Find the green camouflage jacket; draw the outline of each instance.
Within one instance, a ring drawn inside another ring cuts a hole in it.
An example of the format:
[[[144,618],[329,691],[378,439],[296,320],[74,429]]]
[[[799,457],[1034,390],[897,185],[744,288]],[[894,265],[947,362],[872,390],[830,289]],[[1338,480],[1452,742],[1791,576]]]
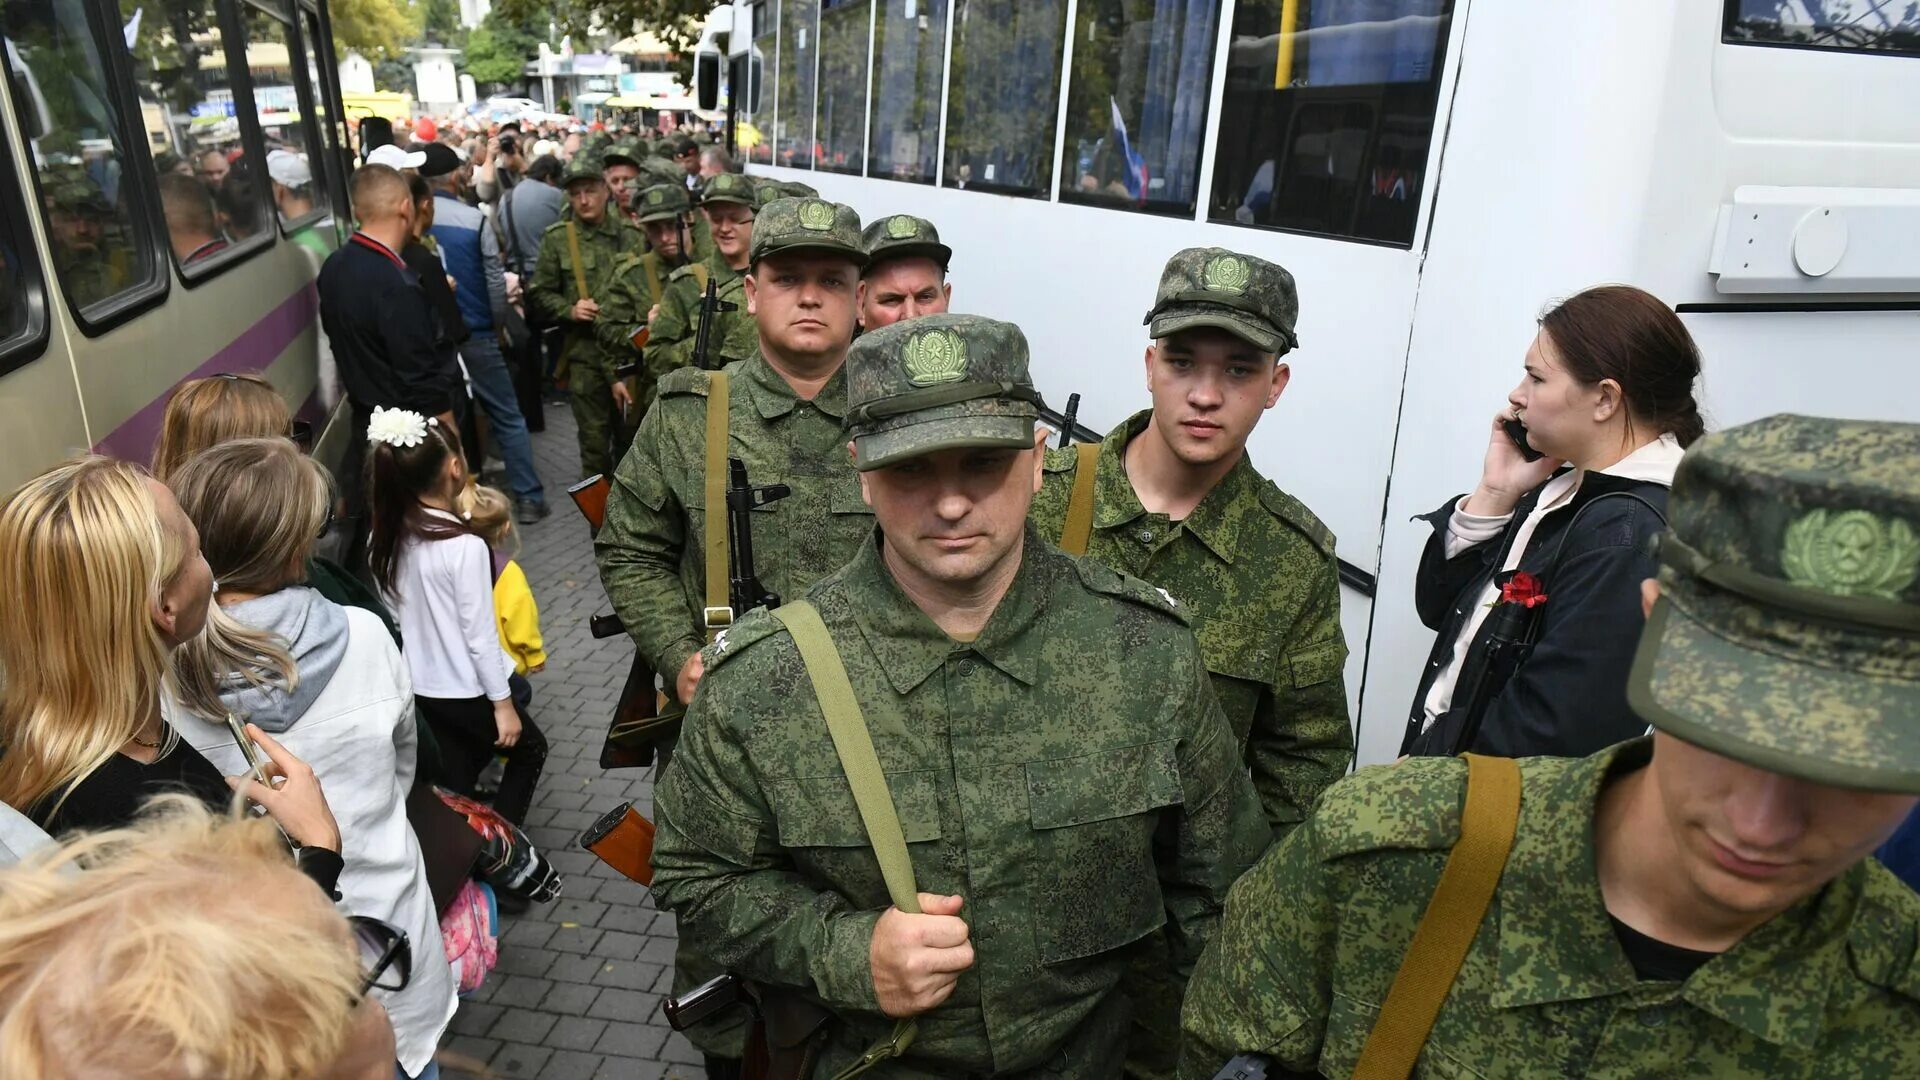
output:
[[[1680,981],[1639,981],[1611,926],[1596,876],[1592,817],[1603,782],[1648,762],[1652,743],[1642,738],[1582,759],[1523,758],[1519,829],[1494,900],[1414,1071],[1414,1078],[1743,1078],[1785,1080],[1920,1076],[1920,899],[1877,863],[1866,860]],[[1220,932],[1192,978],[1183,1011],[1182,1080],[1207,1080],[1234,1053],[1259,1049],[1288,1069],[1340,1078],[1350,1075],[1458,833],[1467,769],[1461,760],[1425,758],[1363,770],[1330,790],[1313,815],[1234,887]]]
[[[660,298],[655,289],[663,290],[668,277],[673,271],[657,252],[625,254],[614,266],[606,295],[601,300],[600,314],[593,325],[593,331],[600,348],[620,364],[641,359],[641,355],[632,345],[632,336],[647,327],[647,315]],[[641,416],[654,399],[658,372],[650,362],[642,368],[639,378]]]
[[[696,364],[694,352],[704,285],[693,266],[680,267],[670,275],[660,303],[660,313],[651,327],[647,364],[658,376],[677,368]],[[710,362],[721,365],[759,355],[757,322],[748,311],[743,274],[728,267],[723,259],[716,255],[704,261],[707,276],[717,285],[717,298],[736,305],[735,310],[716,313],[711,331]]]
[[[942,1005],[923,1015],[909,1056],[869,1076],[917,1076],[914,1066],[1005,1075],[1046,1066],[1048,1076],[1115,1076],[1124,1047],[1124,998],[1115,992],[1134,943],[1166,923],[1174,930],[1173,970],[1184,978],[1215,928],[1227,887],[1265,848],[1269,834],[1180,612],[1152,587],[1093,562],[1065,557],[1028,528],[1024,559],[1011,587],[974,643],[956,644],[905,597],[883,565],[875,533],[850,564],[807,593],[833,636],[863,710],[905,834],[919,891],[961,896],[977,959]],[[889,896],[807,675],[791,639],[773,616],[756,611],[706,649],[707,674],[687,716],[679,750],[658,791],[654,897],[677,916],[681,939],[697,941],[722,967],[815,997],[844,1022],[816,1075],[829,1076],[894,1027],[877,1009],[868,948]]]
[[[644,657],[670,684],[683,665],[704,643],[706,505],[704,491],[706,405],[710,372],[684,367],[660,379],[655,406],[646,413],[631,448],[615,472],[605,522],[594,543],[606,593]],[[846,407],[846,373],[837,371],[812,401],[802,401],[757,352],[753,359],[730,364],[729,454],[742,460],[753,484],[787,483],[793,494],[753,513],[756,568],[760,581],[784,599],[798,598],[813,582],[846,563],[871,531],[873,518],[863,500],[841,427]],[[725,529],[724,508],[717,508],[712,526]]]
[[[1342,673],[1347,651],[1339,616],[1340,595],[1333,534],[1305,507],[1260,475],[1245,455],[1182,523],[1145,510],[1124,473],[1124,447],[1151,421],[1149,411],[1137,414],[1105,437],[1097,466],[1094,524],[1087,555],[1166,589],[1186,606],[1222,708],[1243,750],[1269,821],[1278,836],[1304,819],[1321,791],[1345,774],[1354,756],[1354,740]],[[1031,514],[1043,534],[1057,542],[1064,524],[1077,458],[1071,449],[1049,451],[1044,485]]]
[[[641,252],[645,237],[611,211],[597,226],[585,226],[569,218],[549,227],[544,233],[528,293],[533,307],[548,319],[566,327],[563,352],[570,363],[593,363],[610,373],[625,358],[602,347],[593,325],[572,321],[570,311],[579,298],[567,233],[569,225],[577,228],[581,260],[589,296],[604,306],[616,265],[624,256]]]

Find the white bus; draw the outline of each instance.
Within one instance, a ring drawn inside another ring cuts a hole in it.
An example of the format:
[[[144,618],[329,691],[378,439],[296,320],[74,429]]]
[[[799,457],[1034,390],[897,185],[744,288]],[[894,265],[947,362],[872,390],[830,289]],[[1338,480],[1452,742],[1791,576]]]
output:
[[[807,182],[869,217],[902,212],[930,218],[953,247],[954,308],[1018,322],[1033,343],[1036,380],[1051,403],[1082,393],[1081,421],[1103,431],[1143,405],[1144,315],[1165,257],[1181,247],[1218,244],[1283,263],[1297,277],[1302,309],[1291,384],[1254,437],[1255,463],[1338,533],[1352,698],[1362,764],[1392,759],[1431,639],[1412,609],[1412,580],[1427,528],[1408,520],[1475,484],[1490,418],[1513,386],[1543,305],[1598,282],[1632,282],[1674,304],[1705,351],[1704,405],[1715,427],[1785,410],[1920,421],[1920,7],[1867,0],[1237,0],[741,0],[710,15],[708,40],[729,57],[737,108],[764,138],[748,152],[753,171]]]

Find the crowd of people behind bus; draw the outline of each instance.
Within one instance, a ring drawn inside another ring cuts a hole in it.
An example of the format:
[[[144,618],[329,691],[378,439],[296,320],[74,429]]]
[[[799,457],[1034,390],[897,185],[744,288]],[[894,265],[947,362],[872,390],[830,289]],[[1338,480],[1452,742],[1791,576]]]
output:
[[[1252,256],[1195,247],[1172,257],[1150,315],[1146,405],[1090,454],[1041,452],[1018,328],[950,315],[949,249],[922,219],[860,216],[799,186],[741,176],[718,148],[620,130],[439,129],[425,121],[403,145],[364,123],[352,191],[358,229],[321,271],[321,310],[352,418],[339,477],[302,452],[281,395],[253,373],[194,379],[172,394],[151,468],[91,455],[60,463],[15,490],[0,509],[0,854],[20,865],[0,870],[0,1073],[25,1076],[417,1077],[431,1075],[459,986],[410,800],[434,783],[525,819],[547,750],[528,681],[546,661],[511,532],[551,513],[530,452],[545,392],[570,391],[584,474],[619,472],[599,552],[609,591],[668,698],[703,735],[664,769],[660,903],[712,937],[692,944],[771,976],[812,963],[827,1009],[876,1021],[975,1010],[987,1041],[1050,1029],[1048,1017],[992,1017],[967,969],[1014,945],[961,922],[962,898],[922,894],[923,914],[889,909],[853,961],[870,979],[849,998],[826,985],[847,957],[840,945],[796,959],[766,926],[843,914],[769,912],[753,894],[772,836],[687,820],[687,806],[711,807],[717,720],[699,710],[707,681],[753,702],[726,638],[701,634],[698,606],[652,626],[632,552],[664,553],[676,599],[710,522],[676,487],[694,471],[657,465],[696,383],[682,368],[723,362],[772,425],[795,394],[829,416],[824,440],[870,457],[890,428],[853,398],[899,373],[903,415],[1025,417],[1025,449],[958,439],[858,467],[874,515],[856,519],[861,543],[952,455],[990,444],[1032,466],[1012,534],[1065,542],[1080,517],[1079,553],[1147,579],[1176,611],[1239,756],[1212,814],[1243,786],[1264,855],[1233,893],[1166,895],[1167,916],[1118,946],[1099,924],[1121,895],[1064,894],[1081,940],[1072,1008],[1124,992],[1136,1005],[1131,1039],[1095,1049],[1136,1075],[1208,1076],[1234,1052],[1266,1051],[1290,1068],[1351,1067],[1356,1017],[1314,994],[1392,979],[1399,952],[1326,929],[1338,905],[1411,928],[1426,901],[1373,901],[1426,874],[1399,857],[1445,846],[1465,775],[1410,763],[1340,781],[1353,757],[1332,533],[1248,464],[1248,437],[1286,389],[1299,301],[1287,271]],[[1807,736],[1780,753],[1679,710],[1723,708],[1738,686],[1643,685],[1635,654],[1660,592],[1705,624],[1743,626],[1753,655],[1821,655],[1826,675],[1803,701],[1775,683],[1765,709],[1829,710],[1842,743],[1862,724],[1895,725],[1913,674],[1914,497],[1885,453],[1913,442],[1899,427],[1710,440],[1694,395],[1703,359],[1672,308],[1639,289],[1612,284],[1549,304],[1504,404],[1488,410],[1480,475],[1436,510],[1413,588],[1420,618],[1437,633],[1409,710],[1403,755],[1587,758],[1559,772],[1528,771],[1528,797],[1568,819],[1522,821],[1514,866],[1545,867],[1578,828],[1605,904],[1601,946],[1632,987],[1686,982],[1722,954],[1764,957],[1775,971],[1828,961],[1811,935],[1855,943],[1855,979],[1880,995],[1854,1013],[1890,1062],[1912,1062],[1914,1033],[1883,1022],[1918,1015],[1911,896],[1892,899],[1859,863],[1911,810],[1920,756],[1865,762]],[[1712,570],[1714,515],[1844,484],[1819,470],[1850,452],[1875,508],[1799,517],[1801,559],[1881,559],[1880,570],[1808,569],[1786,585]],[[212,149],[162,163],[170,229],[187,262],[247,234],[253,169]],[[1775,1045],[1843,1065],[1865,1059],[1819,1012],[1779,1021],[1770,977],[1750,972],[1755,1014],[1713,1003],[1716,1062]],[[1179,844],[1183,889],[1202,889],[1201,856],[1242,867],[1233,843],[1196,847],[1176,781],[1161,829],[1077,849],[1147,874]],[[1728,881],[1682,895],[1662,873],[1691,865],[1682,833],[1713,821]],[[1522,918],[1518,870],[1503,884],[1500,956],[1503,994],[1552,1002],[1503,935]],[[778,844],[864,846],[858,821],[830,829],[805,816],[778,821]],[[305,162],[265,162],[281,213],[298,214]],[[741,299],[693,351],[700,294]],[[1108,821],[1088,802],[1059,811],[1054,842]],[[1909,939],[1883,964],[1855,906]],[[839,866],[824,848],[783,866],[782,887]],[[966,1030],[932,1024],[923,1054],[974,1047]],[[1127,884],[1119,869],[1061,865],[1027,872]],[[996,632],[985,614],[945,644],[984,650]],[[1785,610],[1828,629],[1799,637],[1765,621]],[[1621,842],[1669,855],[1661,867],[1620,862]],[[741,1050],[701,1040],[716,1077]],[[1761,483],[1780,438],[1800,455]],[[774,537],[817,554],[839,535]],[[804,515],[812,458],[792,480]],[[1184,1050],[1176,1021],[1189,970]]]

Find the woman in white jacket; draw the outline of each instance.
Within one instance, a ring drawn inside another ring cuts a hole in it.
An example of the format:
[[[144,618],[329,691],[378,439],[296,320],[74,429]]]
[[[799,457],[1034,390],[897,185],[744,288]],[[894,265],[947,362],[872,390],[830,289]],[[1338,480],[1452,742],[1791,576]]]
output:
[[[304,565],[329,516],[333,492],[324,470],[285,439],[239,439],[204,451],[176,470],[169,483],[197,528],[218,588],[206,633],[173,653],[178,700],[170,704],[166,717],[189,743],[228,775],[245,771],[246,763],[226,724],[226,715],[261,726],[311,765],[326,791],[340,828],[345,866],[338,883],[344,907],[355,914],[374,916],[408,931],[414,972],[407,989],[382,997],[394,1028],[400,1069],[410,1078],[431,1075],[432,1055],[456,1008],[455,985],[444,951],[420,848],[404,810],[416,767],[416,734],[409,669],[377,615],[336,605],[301,584]]]

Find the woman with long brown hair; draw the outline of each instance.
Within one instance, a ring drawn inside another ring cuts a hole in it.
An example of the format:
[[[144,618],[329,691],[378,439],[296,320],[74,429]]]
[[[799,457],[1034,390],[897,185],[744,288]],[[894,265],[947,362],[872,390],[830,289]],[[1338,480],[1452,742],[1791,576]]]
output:
[[[1439,632],[1414,701],[1402,753],[1446,756],[1466,750],[1503,756],[1584,755],[1643,732],[1646,725],[1628,707],[1624,688],[1641,622],[1640,582],[1656,574],[1648,543],[1662,529],[1667,494],[1683,450],[1705,432],[1693,391],[1701,369],[1700,353],[1674,311],[1656,297],[1631,286],[1607,285],[1584,291],[1549,308],[1526,355],[1523,379],[1490,423],[1482,474],[1476,488],[1423,518],[1433,529],[1416,578],[1416,605],[1423,622]]]

